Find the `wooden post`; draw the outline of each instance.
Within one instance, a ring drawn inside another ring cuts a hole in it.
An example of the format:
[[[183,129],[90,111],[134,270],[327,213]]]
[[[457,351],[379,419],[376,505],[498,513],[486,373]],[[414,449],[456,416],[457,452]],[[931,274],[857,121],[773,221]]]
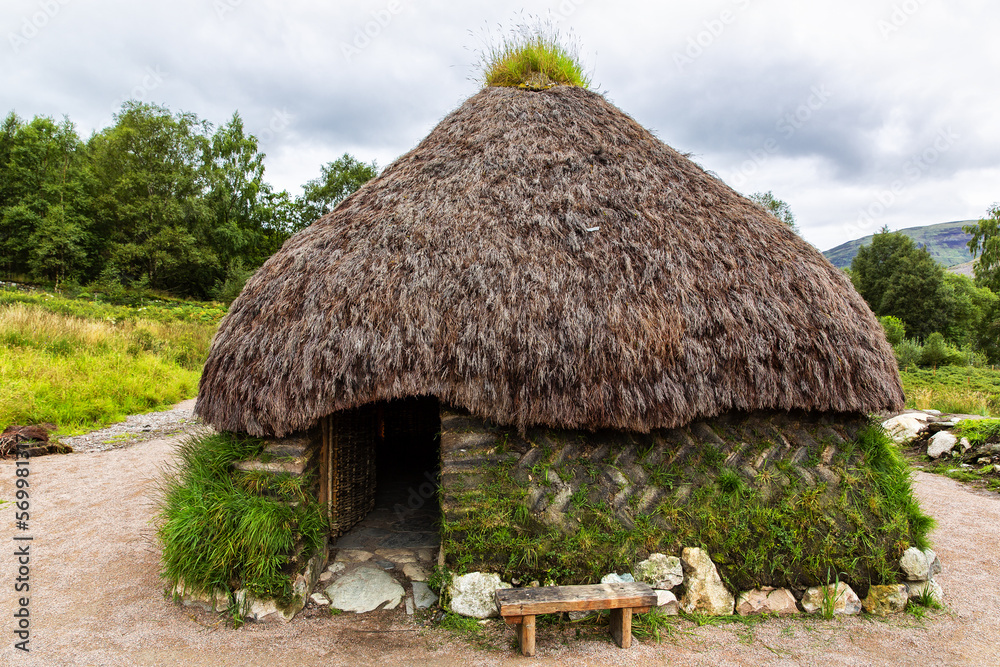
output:
[[[535,656],[535,615],[527,615],[522,618],[521,622],[517,626],[518,641],[521,651],[524,656]]]
[[[622,648],[629,648],[631,644],[631,624],[632,608],[617,608],[610,611],[610,630],[613,638],[617,645]]]
[[[330,509],[330,493],[331,489],[330,468],[330,419],[328,416],[321,419],[321,430],[322,436],[319,460],[319,490],[318,499],[328,520],[331,518]]]

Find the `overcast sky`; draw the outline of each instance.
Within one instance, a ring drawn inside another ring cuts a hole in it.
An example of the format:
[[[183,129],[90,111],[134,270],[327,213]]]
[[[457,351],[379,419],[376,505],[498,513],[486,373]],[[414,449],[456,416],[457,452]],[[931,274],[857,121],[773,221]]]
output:
[[[263,140],[269,182],[298,195],[302,183],[318,175],[320,166],[346,152],[383,166],[416,145],[445,115],[478,90],[477,51],[526,15],[550,16],[561,29],[575,34],[596,89],[675,149],[695,154],[693,159],[743,193],[768,190],[789,203],[805,238],[823,250],[888,226],[892,229],[981,217],[1000,196],[1000,40],[1000,5],[986,0],[845,0],[818,3],[786,0],[644,1],[553,0],[549,2],[382,0],[325,3],[267,0],[176,0],[158,3],[117,0],[4,0],[0,6],[0,112],[16,111],[21,117],[68,115],[83,136],[108,125],[123,99],[135,98],[190,112],[219,125],[238,109],[249,129]]]

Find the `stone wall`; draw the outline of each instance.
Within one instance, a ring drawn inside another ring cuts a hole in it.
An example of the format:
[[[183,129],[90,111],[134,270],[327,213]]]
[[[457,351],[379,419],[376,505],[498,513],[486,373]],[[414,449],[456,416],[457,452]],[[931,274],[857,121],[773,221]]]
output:
[[[899,580],[898,557],[914,540],[913,527],[900,522],[901,510],[879,490],[878,474],[855,439],[868,423],[864,416],[793,413],[736,414],[647,434],[530,429],[525,433],[489,424],[457,409],[443,408],[442,413],[441,478],[444,560],[451,569],[501,572],[506,578],[548,578],[559,584],[593,582],[605,571],[626,571],[653,552],[674,553],[687,544],[704,544],[718,561],[723,575],[736,590],[772,585],[799,589],[822,583],[830,571],[864,590],[870,584]]]

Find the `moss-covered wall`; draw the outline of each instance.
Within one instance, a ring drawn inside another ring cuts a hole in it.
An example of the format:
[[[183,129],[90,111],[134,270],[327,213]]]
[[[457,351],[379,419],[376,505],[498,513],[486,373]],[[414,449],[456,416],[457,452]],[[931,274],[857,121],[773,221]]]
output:
[[[923,546],[930,521],[919,511],[910,489],[908,469],[884,434],[861,416],[766,413],[730,415],[676,429],[641,434],[532,429],[521,435],[516,430],[492,426],[458,410],[442,409],[442,539],[447,566],[458,571],[499,571],[505,578],[551,580],[561,584],[594,582],[609,571],[625,572],[653,551],[677,555],[684,546],[706,547],[733,590],[769,585],[799,589],[839,578],[864,591],[868,585],[899,580],[898,559],[907,545]]]

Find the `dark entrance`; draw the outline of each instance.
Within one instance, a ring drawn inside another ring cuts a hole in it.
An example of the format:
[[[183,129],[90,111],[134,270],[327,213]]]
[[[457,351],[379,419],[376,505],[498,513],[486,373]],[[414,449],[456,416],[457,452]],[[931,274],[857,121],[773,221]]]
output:
[[[437,494],[440,462],[440,417],[438,401],[432,397],[414,397],[364,406],[363,424],[372,430],[366,454],[373,455],[373,490],[369,487],[369,499],[364,503],[370,510],[357,516],[361,521],[353,526],[341,520],[333,536],[343,533],[332,546],[338,549],[357,549],[385,555],[390,550],[425,551],[436,550],[440,543],[438,531],[440,512]],[[336,420],[331,420],[331,427],[336,428]]]

